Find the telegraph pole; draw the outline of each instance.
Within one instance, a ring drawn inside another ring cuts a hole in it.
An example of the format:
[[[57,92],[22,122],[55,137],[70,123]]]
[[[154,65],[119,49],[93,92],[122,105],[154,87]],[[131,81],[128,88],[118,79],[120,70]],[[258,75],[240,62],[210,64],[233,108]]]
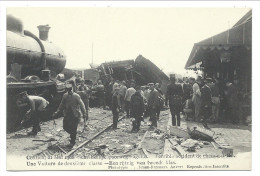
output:
[[[92,42],[92,66],[93,64],[93,46],[94,48],[93,40]]]

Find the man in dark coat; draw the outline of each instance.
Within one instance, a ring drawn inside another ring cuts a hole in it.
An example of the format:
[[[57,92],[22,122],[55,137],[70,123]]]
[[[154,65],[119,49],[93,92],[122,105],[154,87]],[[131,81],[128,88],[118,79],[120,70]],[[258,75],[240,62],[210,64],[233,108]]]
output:
[[[171,113],[172,119],[172,126],[180,126],[180,112],[182,111],[182,107],[183,91],[182,86],[179,84],[174,83],[176,82],[175,75],[171,74],[173,75],[170,75],[170,81],[171,83],[167,86],[166,95],[166,106],[168,105],[168,101],[169,101],[169,105]],[[177,116],[177,124],[176,121],[176,117],[174,116]]]
[[[111,106],[113,117],[113,129],[117,129],[117,125],[119,116],[119,107],[120,109],[119,102],[119,89],[120,89],[119,87],[115,87],[115,90],[112,97],[112,102]]]
[[[201,100],[202,100],[201,104],[202,102],[203,118],[202,123],[205,128],[209,128],[207,124],[208,121],[212,113],[212,101],[211,97],[212,97],[210,86],[212,82],[212,79],[210,78],[206,78],[205,83],[205,84],[201,89]]]
[[[149,84],[150,86],[150,91],[148,99],[148,106],[150,114],[150,118],[152,122],[151,126],[156,127],[157,127],[157,123],[158,117],[157,119],[157,114],[156,114],[158,109],[160,105],[160,96],[159,92],[155,89],[154,84],[155,83],[151,83]]]
[[[78,124],[80,121],[81,114],[83,114],[83,118],[87,117],[86,116],[86,113],[85,106],[79,95],[72,90],[72,85],[68,84],[67,83],[66,88],[67,92],[64,94],[61,102],[59,106],[57,111],[52,115],[55,116],[58,114],[58,113],[63,111],[64,116],[63,123],[63,128],[66,132],[70,134],[70,139],[71,137],[70,143],[70,147],[74,146],[75,144],[76,137]]]
[[[239,102],[238,87],[231,83],[232,82],[228,82],[226,83],[227,89],[226,95],[227,97],[228,113],[229,117],[232,122],[233,123],[235,124],[239,122]]]
[[[142,118],[142,117],[144,113],[144,109],[145,109],[143,96],[141,94],[141,89],[138,85],[136,88],[136,92],[131,96],[130,109],[130,116],[134,118],[135,120],[133,122],[133,127],[132,131],[139,131],[140,129],[140,125]]]

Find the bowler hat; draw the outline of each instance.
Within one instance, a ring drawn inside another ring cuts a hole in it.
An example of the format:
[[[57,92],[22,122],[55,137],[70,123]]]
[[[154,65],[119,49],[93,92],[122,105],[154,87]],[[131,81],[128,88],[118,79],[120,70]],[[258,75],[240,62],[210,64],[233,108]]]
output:
[[[210,77],[206,78],[205,80],[207,83],[212,82],[212,78],[208,78]]]
[[[27,91],[24,91],[20,93],[19,94],[20,97],[27,95]]]

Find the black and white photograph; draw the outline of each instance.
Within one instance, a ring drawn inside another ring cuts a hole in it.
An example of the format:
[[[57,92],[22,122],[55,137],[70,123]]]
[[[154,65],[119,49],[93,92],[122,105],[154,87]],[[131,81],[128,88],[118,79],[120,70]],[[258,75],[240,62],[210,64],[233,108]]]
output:
[[[6,65],[5,81],[6,85],[6,146],[1,146],[6,148],[6,170],[19,170],[252,170],[252,128],[260,124],[254,124],[252,118],[253,46],[254,7],[250,6],[204,7],[188,7],[162,6],[158,7],[132,6],[119,7],[107,4],[103,6],[75,6],[71,7],[57,6],[6,6],[5,20],[7,25],[2,30],[6,37],[4,49]]]

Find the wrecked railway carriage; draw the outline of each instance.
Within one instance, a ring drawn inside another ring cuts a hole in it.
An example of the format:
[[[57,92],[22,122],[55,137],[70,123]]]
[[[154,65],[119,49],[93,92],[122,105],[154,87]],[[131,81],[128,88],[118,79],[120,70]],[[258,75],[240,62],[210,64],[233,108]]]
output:
[[[134,60],[116,61],[103,63],[97,68],[99,71],[100,77],[104,83],[108,83],[111,77],[117,80],[135,80],[138,85],[143,85],[147,84],[151,82],[156,83],[160,83],[162,91],[165,93],[167,84],[168,84],[169,80],[168,76],[153,63],[149,60],[145,58],[141,55],[140,55]]]

